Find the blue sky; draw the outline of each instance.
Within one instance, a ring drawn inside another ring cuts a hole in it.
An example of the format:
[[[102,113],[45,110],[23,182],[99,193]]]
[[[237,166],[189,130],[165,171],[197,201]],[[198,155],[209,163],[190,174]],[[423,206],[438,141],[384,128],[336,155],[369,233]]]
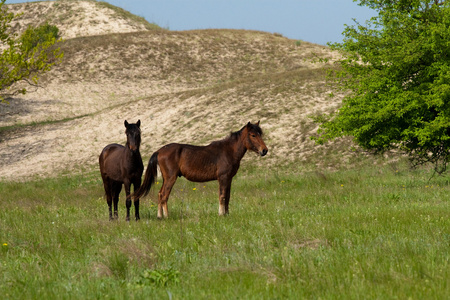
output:
[[[106,2],[125,9],[134,14],[144,17],[147,21],[155,23],[162,27],[174,30],[207,29],[214,28],[245,29],[258,30],[273,33],[279,33],[288,38],[306,41],[324,45],[328,42],[341,42],[344,24],[354,25],[353,18],[362,23],[376,14],[373,10],[359,6],[353,0],[107,0]],[[34,2],[26,0],[11,1],[5,3]]]

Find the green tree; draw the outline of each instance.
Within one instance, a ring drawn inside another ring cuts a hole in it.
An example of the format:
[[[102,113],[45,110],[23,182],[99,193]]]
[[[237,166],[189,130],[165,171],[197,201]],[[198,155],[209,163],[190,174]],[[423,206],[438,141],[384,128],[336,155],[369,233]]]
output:
[[[378,15],[372,18],[363,25],[356,22],[354,26],[346,26],[342,43],[330,44],[331,49],[339,51],[342,55],[330,77],[336,82],[338,87],[347,92],[340,108],[336,112],[315,117],[315,121],[320,124],[317,136],[313,137],[320,144],[337,137],[352,136],[355,142],[364,149],[379,153],[393,149],[399,149],[408,154],[414,165],[433,163],[436,172],[441,173],[445,171],[450,157],[450,1],[396,0],[365,0],[358,3],[362,6],[367,6],[377,11]]]
[[[27,90],[27,86],[38,86],[39,75],[49,71],[54,64],[60,62],[63,56],[62,51],[54,45],[59,42],[58,37],[59,32],[56,26],[46,24],[36,27],[29,26],[26,31],[19,36],[11,31],[11,22],[18,16],[10,12],[4,4],[6,0],[0,0],[0,41],[1,45],[0,49],[0,98],[3,102],[5,98],[20,94],[25,94]]]

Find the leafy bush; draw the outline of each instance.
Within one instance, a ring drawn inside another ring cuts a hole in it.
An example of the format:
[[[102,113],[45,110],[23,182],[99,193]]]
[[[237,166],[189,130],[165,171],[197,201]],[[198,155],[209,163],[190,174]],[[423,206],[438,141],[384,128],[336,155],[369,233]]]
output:
[[[22,86],[15,83],[21,82],[29,85],[38,86],[38,80],[40,75],[49,71],[54,64],[61,62],[63,55],[62,51],[54,46],[59,42],[58,37],[58,27],[45,24],[35,28],[31,26],[19,37],[10,33],[11,22],[20,15],[9,12],[8,8],[4,6],[6,0],[0,0],[0,43],[5,46],[0,53],[0,99],[2,102],[7,98],[11,97],[18,94],[25,94],[27,89]]]
[[[23,33],[20,38],[22,52],[26,53],[40,45],[48,42],[55,41],[59,38],[59,30],[57,26],[46,23],[35,28],[30,26],[29,26],[24,33]]]

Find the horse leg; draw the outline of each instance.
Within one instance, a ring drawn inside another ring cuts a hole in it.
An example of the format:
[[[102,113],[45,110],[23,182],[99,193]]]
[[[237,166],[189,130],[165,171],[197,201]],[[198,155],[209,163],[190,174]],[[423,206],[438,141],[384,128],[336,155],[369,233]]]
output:
[[[134,199],[135,215],[135,220],[138,221],[140,220],[139,209],[139,198],[135,199]]]
[[[229,213],[229,205],[231,190],[231,180],[230,182],[226,189],[225,194],[225,215],[228,215]]]
[[[118,219],[118,209],[119,195],[121,191],[122,187],[122,183],[118,182],[114,182],[112,185],[112,194],[114,205],[114,219]]]
[[[162,217],[168,218],[168,209],[167,202],[172,188],[175,183],[177,178],[176,176],[173,176],[168,178],[164,178],[162,187],[158,194],[158,219],[162,219]]]
[[[130,213],[131,203],[130,190],[131,184],[128,180],[124,182],[125,191],[126,195],[126,221],[129,222],[130,220]]]
[[[137,197],[135,198],[134,198],[135,216],[136,221],[140,220],[139,209],[139,198]],[[133,185],[134,192],[135,194],[137,190],[138,191],[141,185],[141,180],[140,178],[136,180],[136,181]]]
[[[113,220],[112,211],[112,199],[111,195],[107,195],[107,201],[109,212],[109,219],[112,220]]]
[[[226,215],[229,213],[228,209],[229,205],[231,186],[231,179],[228,178],[228,176],[224,176],[220,178],[219,179],[219,215]]]
[[[106,199],[108,207],[109,213],[109,219],[112,220],[113,220],[112,213],[112,193],[113,191],[112,186],[112,182],[107,178],[102,176],[105,192]]]

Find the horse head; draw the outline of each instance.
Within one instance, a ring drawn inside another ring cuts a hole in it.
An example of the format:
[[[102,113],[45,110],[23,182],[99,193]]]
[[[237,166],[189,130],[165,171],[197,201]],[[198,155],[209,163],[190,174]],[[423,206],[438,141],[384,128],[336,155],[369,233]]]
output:
[[[243,133],[245,138],[244,143],[245,147],[249,150],[253,151],[261,156],[265,156],[267,154],[268,150],[268,149],[264,142],[262,138],[263,133],[261,128],[259,127],[260,121],[256,122],[258,123],[253,124],[249,122],[247,124],[242,130],[242,134]]]
[[[128,123],[126,119],[124,122],[126,129],[125,133],[127,137],[127,140],[126,147],[130,149],[130,150],[134,152],[139,150],[141,139],[140,120],[137,121],[137,123],[133,124]]]

